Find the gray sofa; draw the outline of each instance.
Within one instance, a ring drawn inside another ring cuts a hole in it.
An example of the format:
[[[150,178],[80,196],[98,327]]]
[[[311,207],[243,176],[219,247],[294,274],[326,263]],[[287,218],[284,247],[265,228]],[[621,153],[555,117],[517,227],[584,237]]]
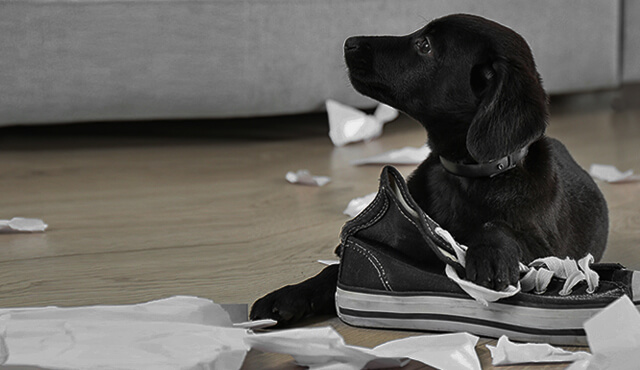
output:
[[[372,106],[372,102],[358,95],[348,84],[342,60],[342,43],[347,36],[358,34],[406,34],[422,26],[430,19],[451,13],[464,12],[486,16],[513,28],[522,34],[531,45],[547,89],[551,94],[610,89],[627,82],[640,81],[640,0],[216,0],[48,0],[0,0],[0,125],[95,121],[197,118],[225,118],[300,113],[322,110],[327,97],[361,107]]]

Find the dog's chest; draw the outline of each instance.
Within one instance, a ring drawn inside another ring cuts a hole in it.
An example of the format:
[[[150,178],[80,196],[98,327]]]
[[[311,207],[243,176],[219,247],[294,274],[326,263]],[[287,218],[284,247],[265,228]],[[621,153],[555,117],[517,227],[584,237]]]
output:
[[[431,217],[443,227],[456,235],[464,234],[481,226],[488,221],[498,219],[508,220],[517,217],[518,204],[523,200],[513,191],[502,187],[488,179],[482,180],[459,178],[444,178],[439,174],[426,181],[422,191],[413,191],[423,193],[415,197],[420,207]]]

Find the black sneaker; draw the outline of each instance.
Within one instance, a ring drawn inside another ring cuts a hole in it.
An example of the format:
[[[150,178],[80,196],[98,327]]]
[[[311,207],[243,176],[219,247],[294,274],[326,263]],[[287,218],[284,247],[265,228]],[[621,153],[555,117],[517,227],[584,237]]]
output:
[[[340,319],[353,326],[449,332],[465,332],[496,338],[505,335],[514,340],[567,345],[587,345],[583,323],[603,308],[625,294],[631,298],[636,306],[640,306],[640,272],[625,269],[620,264],[590,263],[583,259],[576,275],[566,278],[548,276],[543,285],[532,284],[518,292],[505,293],[511,296],[484,305],[472,297],[446,274],[465,277],[463,255],[465,247],[457,244],[451,237],[423,212],[411,197],[400,173],[389,165],[382,170],[379,189],[374,201],[356,217],[345,224],[342,230],[339,252],[341,258],[336,295],[336,307]],[[588,278],[575,279],[581,273]],[[529,273],[538,272],[527,267]],[[524,292],[535,288],[538,292]]]

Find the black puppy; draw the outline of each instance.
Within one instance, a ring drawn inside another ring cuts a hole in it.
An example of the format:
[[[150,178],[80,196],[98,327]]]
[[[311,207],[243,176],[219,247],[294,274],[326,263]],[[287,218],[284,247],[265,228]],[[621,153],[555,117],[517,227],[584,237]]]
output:
[[[605,200],[590,176],[577,164],[559,141],[544,136],[548,112],[547,99],[529,47],[522,37],[507,27],[480,17],[468,15],[452,15],[432,21],[425,27],[409,35],[398,37],[353,37],[345,40],[344,51],[350,79],[357,91],[401,110],[421,123],[426,128],[432,153],[409,178],[408,186],[412,196],[422,209],[461,243],[469,247],[467,254],[467,279],[498,291],[519,279],[518,261],[527,262],[539,257],[550,256],[581,258],[589,252],[599,261],[605,249],[608,233],[608,214]],[[251,319],[272,318],[284,326],[311,314],[335,312],[334,299],[338,269],[333,265],[307,281],[280,289],[258,300],[252,308]]]

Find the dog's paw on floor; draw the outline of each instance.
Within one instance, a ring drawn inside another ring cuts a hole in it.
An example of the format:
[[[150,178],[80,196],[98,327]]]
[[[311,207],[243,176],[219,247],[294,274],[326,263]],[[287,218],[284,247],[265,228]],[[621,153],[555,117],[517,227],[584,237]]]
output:
[[[260,298],[251,307],[250,320],[271,319],[278,321],[277,327],[284,327],[292,325],[311,315],[335,314],[335,297],[338,271],[338,264],[327,267],[315,276],[300,283],[283,287]]]
[[[250,316],[250,320],[272,319],[278,321],[277,327],[285,327],[299,321],[311,313],[312,304],[300,290],[297,286],[290,285],[279,289],[257,300],[253,305],[251,309]]]

